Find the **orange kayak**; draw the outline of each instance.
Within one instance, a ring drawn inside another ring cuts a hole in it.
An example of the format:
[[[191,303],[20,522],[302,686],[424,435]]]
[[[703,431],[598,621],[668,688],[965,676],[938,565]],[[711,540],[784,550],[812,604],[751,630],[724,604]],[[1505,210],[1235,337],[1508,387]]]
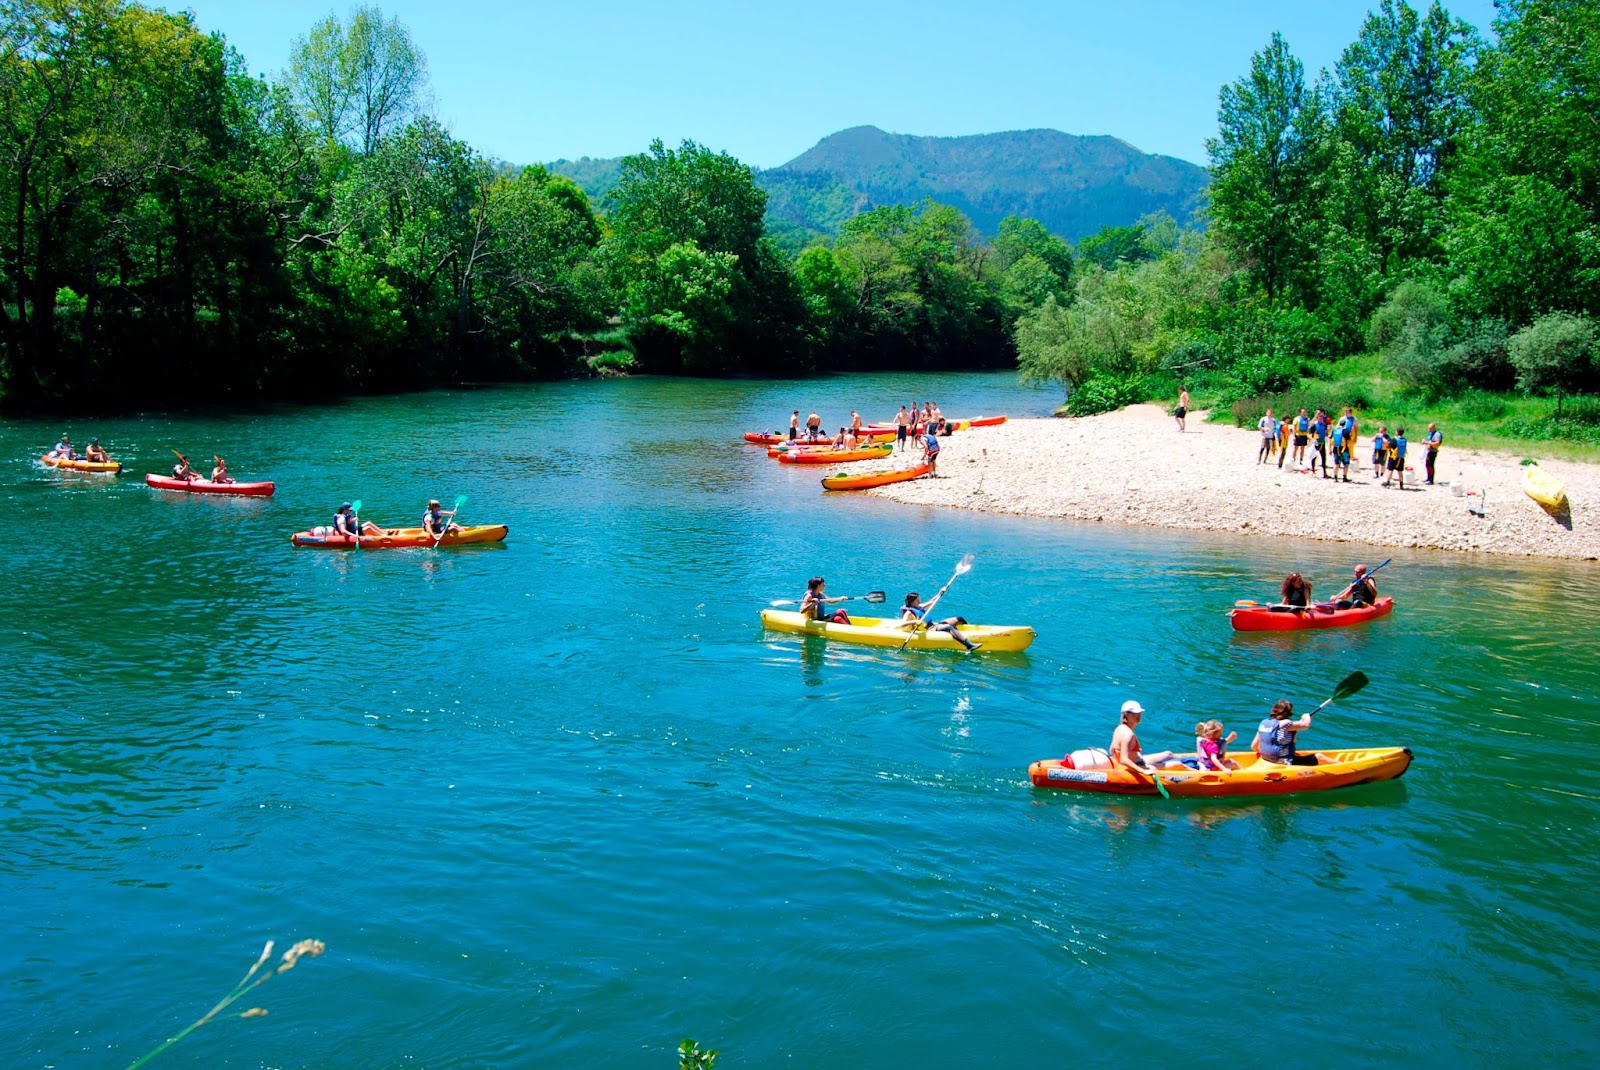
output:
[[[1225,773],[1176,766],[1155,771],[1171,796],[1210,798],[1288,794],[1328,790],[1393,779],[1403,776],[1412,761],[1412,751],[1402,746],[1299,752],[1318,757],[1318,765],[1284,765],[1261,761],[1250,751],[1229,756],[1242,767]],[[1032,762],[1028,774],[1033,787],[1071,790],[1085,793],[1154,796],[1160,794],[1148,774],[1120,767],[1079,770],[1059,758]]]
[[[772,432],[746,432],[741,436],[746,443],[773,446],[784,446],[807,447],[812,445],[802,436],[792,441],[786,435]],[[892,428],[887,431],[874,429],[870,430],[864,428],[857,436],[859,440],[874,440],[893,439],[896,433]],[[824,440],[816,445],[826,445],[831,439],[831,435],[829,440]]]
[[[790,451],[780,453],[777,458],[780,463],[793,464],[825,464],[880,459],[890,456],[893,450],[889,444],[849,450],[813,449]]]
[[[841,473],[823,478],[820,482],[825,491],[840,491],[861,490],[915,479],[928,474],[931,470],[930,466],[923,464],[909,468],[857,475]]]
[[[389,529],[380,534],[359,536],[360,549],[417,548],[495,543],[503,541],[508,533],[506,525],[465,526],[462,531],[446,535],[437,541],[420,527]],[[291,535],[291,542],[298,547],[337,549],[355,549],[357,540],[349,536],[327,532],[325,528],[299,532]]]

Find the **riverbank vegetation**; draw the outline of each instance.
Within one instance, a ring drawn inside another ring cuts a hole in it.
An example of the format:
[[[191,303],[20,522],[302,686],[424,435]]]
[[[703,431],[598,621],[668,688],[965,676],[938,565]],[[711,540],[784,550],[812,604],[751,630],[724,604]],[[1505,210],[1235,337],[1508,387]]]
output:
[[[1500,5],[1492,44],[1436,3],[1423,12],[1384,0],[1332,70],[1310,80],[1286,41],[1275,34],[1244,76],[1220,92],[1219,135],[1209,143],[1214,178],[1205,233],[1146,223],[1102,242],[1097,257],[1081,242],[1072,299],[1047,301],[1019,321],[1017,338],[1024,375],[1069,386],[1069,410],[1087,414],[1146,398],[1173,402],[1182,384],[1221,418],[1252,422],[1267,405],[1355,404],[1374,413],[1448,413],[1488,442],[1554,439],[1600,456],[1600,403],[1590,396],[1600,390],[1600,145],[1594,99],[1600,84],[1600,10],[1575,0],[1514,0]]]
[[[8,224],[0,230],[1,383],[8,409],[130,407],[397,390],[465,380],[545,377],[638,370],[685,374],[802,373],[828,368],[1013,367],[1012,326],[1017,314],[1070,285],[1071,251],[1034,222],[1008,218],[990,243],[955,209],[933,204],[882,208],[853,219],[836,240],[789,258],[764,233],[765,196],[743,163],[689,141],[674,149],[658,143],[624,161],[619,182],[597,206],[567,177],[490,159],[455,137],[428,114],[427,59],[404,26],[370,6],[323,20],[294,42],[290,68],[272,81],[252,76],[222,36],[201,34],[190,17],[119,0],[18,0],[0,6],[0,200]]]

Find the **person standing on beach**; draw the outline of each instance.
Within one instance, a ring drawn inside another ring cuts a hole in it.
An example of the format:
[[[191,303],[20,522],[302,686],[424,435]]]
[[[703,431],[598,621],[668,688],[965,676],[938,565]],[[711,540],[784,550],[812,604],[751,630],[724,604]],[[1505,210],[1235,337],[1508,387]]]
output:
[[[1258,453],[1258,464],[1262,464],[1271,459],[1272,453],[1276,439],[1276,422],[1274,418],[1272,409],[1268,408],[1263,417],[1257,422],[1261,437],[1261,444]]]
[[[813,410],[808,416],[806,421],[807,435],[810,442],[815,443],[822,437],[820,416]]]
[[[1312,428],[1317,456],[1312,459],[1311,466],[1313,473],[1320,460],[1323,478],[1329,479],[1327,450],[1329,427],[1329,419],[1325,410],[1318,408],[1312,422]]]
[[[1435,466],[1438,453],[1442,443],[1442,434],[1437,427],[1436,423],[1429,422],[1426,440],[1426,454],[1425,458],[1426,484],[1433,485],[1435,480]]]
[[[941,448],[935,428],[931,423],[925,428],[922,437],[923,461],[929,467],[928,477],[937,477],[937,459]]]
[[[1278,468],[1283,468],[1284,460],[1289,456],[1292,424],[1289,420],[1280,420],[1277,425],[1279,454],[1278,459]]]
[[[859,438],[862,426],[862,420],[857,411],[852,410],[851,415],[851,419],[850,430],[855,437]]]
[[[1181,387],[1177,407],[1174,414],[1180,434],[1186,430],[1185,418],[1190,404],[1190,396],[1185,386]]]
[[[1398,427],[1396,436],[1391,440],[1389,460],[1389,476],[1385,481],[1385,487],[1389,486],[1391,480],[1398,476],[1398,483],[1399,489],[1404,490],[1404,482],[1405,458],[1408,444],[1405,435],[1405,427]]]
[[[909,418],[905,406],[902,406],[894,421],[896,429],[896,449],[903,452],[906,446]]]
[[[788,437],[790,442],[794,442],[798,437],[798,433],[800,418],[799,410],[794,410],[791,416],[789,427]]]
[[[1295,467],[1302,467],[1305,463],[1305,453],[1309,440],[1311,429],[1311,420],[1306,409],[1302,407],[1294,421],[1293,428],[1293,459]]]
[[[1381,478],[1386,466],[1388,437],[1387,436],[1386,425],[1380,425],[1378,433],[1374,436],[1372,460],[1374,479]]]
[[[1342,477],[1344,482],[1350,482],[1348,474],[1351,456],[1350,441],[1344,420],[1342,418],[1340,422],[1334,429],[1332,438],[1334,461],[1334,473],[1333,478],[1337,481]]]

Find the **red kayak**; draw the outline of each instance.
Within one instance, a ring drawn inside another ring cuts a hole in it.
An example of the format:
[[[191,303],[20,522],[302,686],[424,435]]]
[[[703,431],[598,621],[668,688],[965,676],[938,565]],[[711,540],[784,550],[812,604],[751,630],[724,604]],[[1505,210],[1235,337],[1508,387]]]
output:
[[[218,483],[203,479],[186,480],[150,473],[146,473],[145,480],[147,485],[159,489],[189,493],[244,496],[272,496],[275,490],[274,482],[242,482]]]
[[[1317,607],[1298,609],[1279,606],[1254,606],[1236,607],[1228,613],[1233,627],[1237,631],[1287,631],[1330,628],[1362,623],[1388,615],[1393,611],[1393,598],[1381,597],[1373,605],[1341,609]]]

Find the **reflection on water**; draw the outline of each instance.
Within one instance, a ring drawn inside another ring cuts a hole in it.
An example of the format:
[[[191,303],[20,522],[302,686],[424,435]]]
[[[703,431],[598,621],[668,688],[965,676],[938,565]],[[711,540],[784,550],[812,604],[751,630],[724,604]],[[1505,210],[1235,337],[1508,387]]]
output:
[[[1362,628],[1242,640],[1224,613],[1298,569],[1323,587],[1349,572],[1350,547],[962,515],[819,491],[816,480],[736,443],[738,431],[781,423],[792,408],[888,416],[913,384],[954,412],[1045,413],[1057,399],[1000,376],[865,376],[788,383],[574,382],[267,410],[248,419],[149,416],[95,426],[128,473],[112,481],[41,470],[34,458],[64,428],[32,421],[0,425],[0,497],[28,535],[8,543],[0,647],[14,684],[0,739],[0,854],[14,955],[0,977],[20,998],[0,1005],[0,1065],[101,1066],[149,1048],[271,934],[325,938],[331,954],[272,995],[270,1030],[199,1033],[169,1057],[196,1066],[518,1065],[537,1060],[633,1067],[690,1031],[743,1062],[972,1066],[972,1045],[1017,1036],[1115,1057],[1148,1057],[1148,1046],[1105,1009],[1138,990],[1140,1035],[1206,1036],[1217,1009],[1270,1006],[1285,1033],[1318,1035],[1330,1062],[1371,1061],[1368,1031],[1327,1031],[1328,1005],[1345,1021],[1384,1022],[1387,1055],[1444,1067],[1463,1049],[1492,1066],[1535,1059],[1577,1065],[1573,1027],[1600,1021],[1600,944],[1590,903],[1600,812],[1600,677],[1588,609],[1600,601],[1594,566],[1402,552],[1383,574],[1396,614]],[[1188,749],[1195,720],[1216,716],[1247,736],[1278,696],[1309,710],[1357,667],[1373,684],[1320,714],[1304,745],[1410,744],[1418,759],[1403,781],[1314,796],[1245,802],[1086,798],[1029,787],[1028,762],[1108,740],[1124,699],[1144,704],[1146,747]],[[964,552],[977,562],[950,596],[968,618],[1032,624],[1039,638],[1025,655],[902,653],[764,633],[757,610],[822,572],[834,590],[935,590]],[[286,539],[357,496],[373,520],[412,524],[428,498],[468,494],[468,520],[511,525],[503,546],[348,553],[294,550]],[[280,486],[272,500],[201,498],[150,491],[138,481],[174,443],[198,443]],[[1222,967],[1187,946],[1222,925],[1246,962],[1282,962],[1284,933],[1314,935],[1318,953],[1293,968],[1316,1001],[1282,1001],[1284,970]],[[1291,912],[1287,929],[1258,922],[1268,904]],[[1403,963],[1380,969],[1375,950],[1404,944]]]

